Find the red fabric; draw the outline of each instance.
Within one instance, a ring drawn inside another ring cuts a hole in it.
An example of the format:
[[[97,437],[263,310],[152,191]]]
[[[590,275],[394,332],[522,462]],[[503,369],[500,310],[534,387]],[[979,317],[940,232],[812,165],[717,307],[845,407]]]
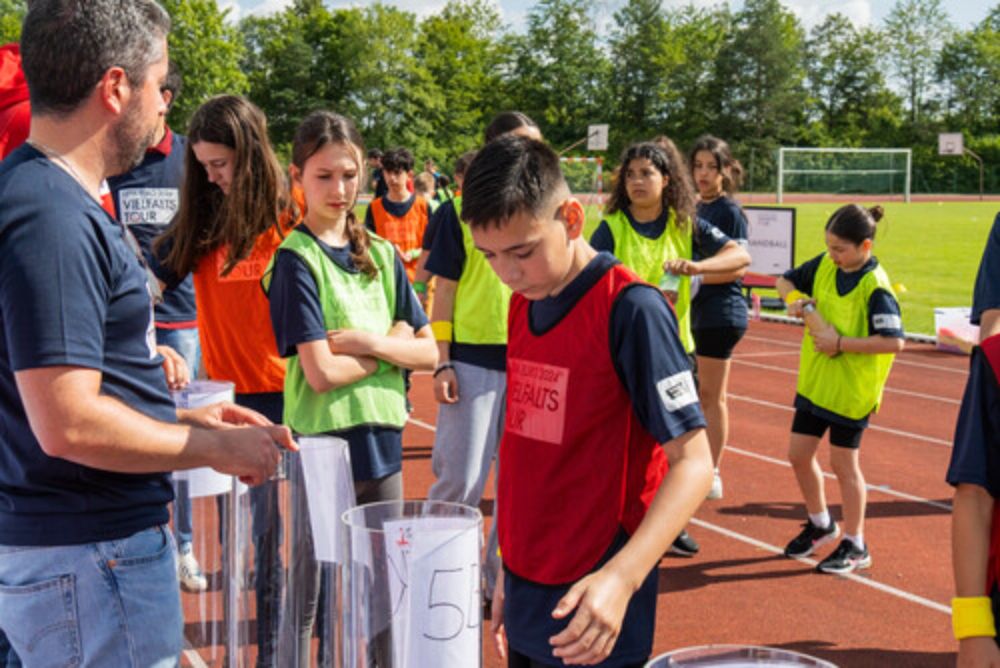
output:
[[[169,156],[172,151],[172,142],[173,136],[169,127],[165,127],[165,132],[163,137],[160,142],[156,145],[147,149],[147,153],[154,152],[160,153],[164,156]]]
[[[20,49],[17,44],[0,45],[0,159],[4,158],[27,139],[30,128],[30,109],[28,88],[21,65]]]
[[[384,207],[383,198],[378,198],[372,202],[371,208],[376,234],[394,244],[403,259],[403,263],[410,281],[414,282],[418,259],[408,259],[411,252],[422,248],[422,241],[428,221],[428,208],[425,200],[421,197],[417,196],[408,213],[402,217],[392,216]]]
[[[529,300],[515,293],[510,306],[505,430],[501,443],[497,499],[499,540],[505,565],[518,575],[541,584],[565,584],[576,580],[593,568],[610,545],[620,526],[632,535],[643,518],[667,470],[665,454],[634,413],[630,399],[614,368],[609,345],[609,324],[613,302],[623,289],[639,280],[635,274],[619,265],[610,269],[554,328],[538,337],[530,331],[528,320]]]

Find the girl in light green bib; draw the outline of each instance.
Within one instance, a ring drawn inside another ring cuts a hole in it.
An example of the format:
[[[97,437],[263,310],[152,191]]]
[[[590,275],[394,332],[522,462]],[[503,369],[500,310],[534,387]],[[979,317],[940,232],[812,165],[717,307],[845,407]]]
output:
[[[264,285],[269,294],[272,323],[279,353],[288,358],[284,395],[284,421],[297,435],[336,435],[348,443],[357,503],[402,499],[402,430],[407,418],[402,368],[432,370],[437,362],[437,348],[425,314],[416,297],[393,245],[368,231],[353,213],[364,168],[362,141],[352,122],[342,116],[323,111],[311,114],[300,124],[295,137],[290,170],[294,184],[302,189],[306,207],[303,222],[292,231],[278,249]],[[297,650],[282,653],[281,665],[310,665],[310,644],[320,582],[318,566],[312,556],[311,533],[303,497],[294,499],[293,532],[301,537],[294,541],[293,576],[305,593],[289,605],[289,617],[296,639],[282,644]]]
[[[884,212],[880,206],[869,209],[853,204],[838,209],[826,224],[826,252],[792,270],[779,279],[776,285],[792,316],[804,316],[808,329],[803,339],[789,457],[809,515],[802,531],[785,548],[786,557],[806,557],[821,545],[836,540],[840,530],[831,519],[826,504],[821,468],[815,455],[824,432],[830,431],[831,452],[830,461],[840,488],[843,504],[845,536],[835,551],[817,565],[819,572],[844,573],[871,566],[871,556],[862,534],[866,503],[866,486],[859,462],[859,444],[870,414],[878,409],[894,356],[905,347],[900,309],[886,272],[871,252],[877,224]]]

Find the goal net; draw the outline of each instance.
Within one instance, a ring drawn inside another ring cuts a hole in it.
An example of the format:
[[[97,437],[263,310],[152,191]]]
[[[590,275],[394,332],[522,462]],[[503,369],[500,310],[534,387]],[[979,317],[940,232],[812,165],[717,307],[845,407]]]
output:
[[[778,154],[777,185],[777,202],[781,203],[785,194],[793,193],[858,194],[903,195],[905,201],[910,202],[912,153],[910,149],[801,148],[796,147],[780,147]]]

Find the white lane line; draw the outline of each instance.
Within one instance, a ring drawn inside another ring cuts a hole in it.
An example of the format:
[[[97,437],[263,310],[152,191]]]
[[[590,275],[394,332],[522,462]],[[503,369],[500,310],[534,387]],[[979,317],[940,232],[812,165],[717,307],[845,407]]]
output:
[[[956,399],[907,390],[900,389],[887,385],[885,388],[885,392],[907,396],[940,403],[945,403],[955,405],[960,405],[961,401]],[[767,370],[794,376],[798,376],[798,370],[755,362],[746,361],[734,358],[733,362],[740,365]]]
[[[906,359],[901,356],[897,356],[894,364],[901,364],[906,366],[910,366],[963,375],[968,375],[968,370],[963,368],[961,369],[937,365]],[[782,347],[799,349],[800,343],[789,342],[760,336],[746,335],[742,339],[760,342]]]
[[[887,433],[905,438],[934,444],[949,447],[953,446],[951,441],[882,426],[870,424],[868,429],[880,432]],[[784,411],[789,412],[796,411],[793,407],[751,397],[730,393],[726,396],[730,398]]]
[[[758,357],[763,358],[781,356],[794,356],[799,354],[799,350],[789,350],[789,351],[744,353],[734,353],[731,357],[735,360]]]
[[[919,596],[855,574],[847,574],[842,577],[898,597],[950,615],[951,611],[950,607],[944,605]],[[713,531],[779,555],[783,554],[783,550],[778,547],[700,519],[692,517],[690,523],[705,529]],[[436,431],[435,427],[425,422],[410,417],[408,421],[431,432]],[[808,558],[799,558],[798,560],[811,566],[816,566],[818,562]],[[751,453],[727,446],[729,450],[743,454]],[[931,505],[941,505],[932,501],[922,500]],[[891,493],[891,491],[875,487],[879,491]],[[911,497],[915,500],[920,500],[919,497]]]
[[[193,668],[209,668],[198,652],[193,647],[185,637],[184,644],[183,654],[192,667]]]
[[[951,504],[924,498],[894,489],[887,485],[879,485],[867,483],[866,488],[872,492],[876,492],[927,505],[950,512],[952,508]],[[785,467],[791,468],[790,462],[730,445],[726,445],[725,451]],[[823,476],[829,479],[836,480],[836,476],[832,473],[824,471]]]
[[[950,616],[952,611],[949,606],[923,597],[919,595],[852,573],[840,576],[851,581],[917,604]],[[777,555],[783,555],[783,549],[721,526],[693,517],[690,523],[701,528],[712,531]],[[813,567],[817,565],[818,561],[808,558],[798,558],[797,560]]]

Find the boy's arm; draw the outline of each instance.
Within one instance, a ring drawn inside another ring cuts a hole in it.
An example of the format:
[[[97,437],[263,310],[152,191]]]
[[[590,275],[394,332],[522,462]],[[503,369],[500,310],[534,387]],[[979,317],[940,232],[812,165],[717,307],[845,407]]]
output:
[[[711,487],[713,467],[707,436],[703,427],[688,432],[664,445],[670,464],[668,473],[656,494],[646,515],[626,544],[604,567],[578,581],[562,599],[553,613],[554,618],[564,618],[573,612],[573,617],[566,629],[551,639],[554,648],[553,655],[568,663],[596,663],[609,656],[618,637],[629,600],[700,505]]]
[[[457,402],[459,398],[459,389],[457,376],[450,366],[450,340],[441,340],[436,334],[438,353],[438,368],[435,372],[434,381],[434,391],[436,400],[440,403],[452,404]],[[435,293],[432,308],[431,320],[432,324],[440,322],[452,323],[454,311],[454,301],[457,288],[457,281],[449,280],[440,275],[436,277]]]
[[[958,484],[953,500],[952,523],[952,550],[956,597],[980,597],[985,595],[989,548],[994,499],[985,488],[974,484]],[[993,636],[972,636],[959,640],[958,666],[1000,666],[1000,652]]]

